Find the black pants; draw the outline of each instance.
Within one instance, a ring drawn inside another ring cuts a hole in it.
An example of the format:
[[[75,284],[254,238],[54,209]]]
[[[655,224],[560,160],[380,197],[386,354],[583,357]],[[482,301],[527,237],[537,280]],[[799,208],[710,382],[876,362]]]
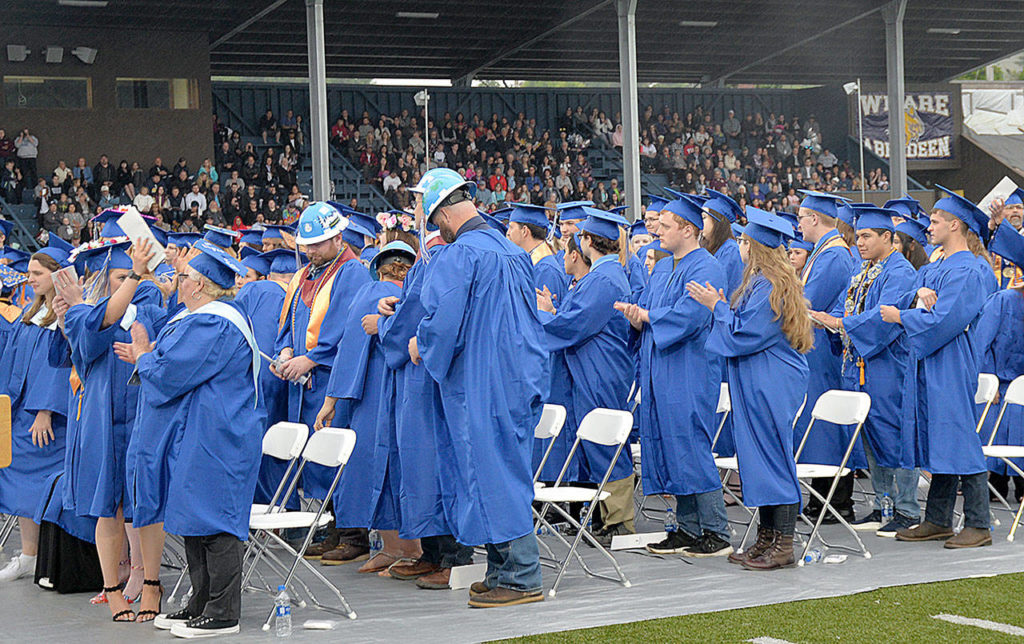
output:
[[[441,535],[440,536],[426,537],[420,539],[423,560],[440,566],[444,568],[466,565],[472,563],[473,548],[458,543],[452,535]]]
[[[195,616],[204,616],[221,620],[236,621],[240,619],[241,587],[243,556],[243,544],[236,536],[225,533],[215,535],[184,537],[185,551],[193,593],[188,606],[188,612]]]
[[[830,505],[839,513],[845,515],[852,514],[854,510],[854,504],[852,498],[855,474],[851,471],[847,476],[841,477],[831,500]],[[812,481],[812,488],[826,499],[833,480],[829,478],[817,478]],[[811,496],[807,505],[812,514],[817,514],[823,504],[815,497]]]

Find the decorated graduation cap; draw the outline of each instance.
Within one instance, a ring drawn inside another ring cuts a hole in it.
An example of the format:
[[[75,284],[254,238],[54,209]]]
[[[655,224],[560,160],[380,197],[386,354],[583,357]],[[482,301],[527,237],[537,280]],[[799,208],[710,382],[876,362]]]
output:
[[[924,212],[919,201],[908,196],[904,196],[903,198],[887,200],[882,207],[896,211],[897,215],[906,218],[915,219]]]
[[[288,225],[267,224],[262,232],[261,242],[265,244],[268,240],[275,239],[284,239],[284,233],[294,235],[295,231],[294,224]]]
[[[271,270],[271,262],[258,251],[249,247],[243,247],[240,251],[241,263],[249,269],[253,270],[257,273],[264,276],[269,274]]]
[[[1024,205],[1024,188],[1017,188],[1004,200],[1004,205]]]
[[[241,243],[246,243],[255,246],[262,246],[264,230],[260,228],[251,228],[246,230],[240,231],[241,235],[238,241]]]
[[[834,194],[804,189],[798,191],[805,196],[801,202],[800,207],[810,209],[829,217],[838,218],[837,207],[848,200],[838,195]]]
[[[660,212],[669,200],[663,197],[655,195],[647,195],[649,203],[644,212],[652,211],[656,212]]]
[[[546,230],[550,224],[547,216],[547,208],[542,205],[538,205],[523,203],[514,203],[508,217],[509,223],[529,224],[542,228]],[[567,218],[563,214],[563,219]]]
[[[180,248],[190,247],[202,238],[201,234],[190,232],[183,233],[168,233],[168,243]]]
[[[789,222],[778,216],[768,212],[751,206],[747,206],[745,212],[748,223],[742,232],[755,241],[770,248],[776,248],[782,245],[785,239],[794,237],[792,226]]]
[[[854,225],[855,230],[874,229],[886,230],[890,232],[894,232],[895,228],[892,222],[892,216],[903,216],[899,212],[894,209],[889,208],[869,207],[859,207],[854,209],[857,216]]]
[[[630,225],[629,233],[630,239],[638,235],[649,235],[650,233],[646,226],[645,221],[641,219],[638,219]]]
[[[27,276],[11,267],[0,265],[0,285],[3,291],[9,291],[26,282],[27,282]]]
[[[112,244],[106,244],[94,247],[81,247],[74,252],[71,257],[76,270],[79,274],[94,273],[101,270],[105,267],[109,269],[132,269],[132,261],[127,251],[131,246],[131,242],[126,241]]]
[[[285,274],[297,272],[305,262],[305,256],[301,253],[296,256],[296,252],[292,250],[278,248],[261,254],[261,256],[270,262],[270,272]]]
[[[248,269],[243,263],[229,254],[222,248],[205,239],[196,242],[194,248],[201,253],[190,260],[188,265],[221,287],[227,289],[234,287],[235,281],[235,276],[246,276]]]
[[[204,227],[203,239],[221,248],[230,248],[233,244],[240,236],[238,232],[225,228],[206,224]]]
[[[380,280],[379,269],[385,265],[401,261],[412,265],[416,259],[416,252],[407,243],[397,240],[387,243],[374,258],[370,262],[369,270],[375,280]]]
[[[743,213],[738,203],[726,194],[712,189],[707,189],[708,197],[707,201],[703,205],[704,211],[714,218],[719,219],[724,216],[729,223],[734,223]]]
[[[5,237],[9,239],[12,234],[14,226],[14,222],[4,219],[0,219],[0,231]]]
[[[964,222],[970,230],[983,239],[988,230],[987,226],[988,216],[971,201],[951,190],[936,183],[936,187],[949,195],[939,200],[934,204],[933,209],[947,212]]]
[[[629,224],[624,217],[618,214],[601,210],[588,206],[582,207],[587,214],[587,219],[577,226],[581,231],[586,232],[592,235],[614,240],[618,240],[620,227],[627,227]]]
[[[702,210],[702,205],[700,201],[694,198],[694,195],[679,193],[681,197],[665,204],[663,210],[671,212],[696,226],[699,232],[703,225]]]
[[[919,219],[907,219],[894,227],[896,232],[905,234],[917,242],[923,247],[927,244],[927,228],[930,222],[924,222]]]
[[[37,254],[42,254],[48,256],[62,266],[65,265],[74,247],[54,233],[50,233],[47,246],[37,251]]]
[[[580,221],[586,219],[589,215],[586,209],[595,205],[593,201],[572,201],[557,204],[556,208],[559,212],[560,221]]]

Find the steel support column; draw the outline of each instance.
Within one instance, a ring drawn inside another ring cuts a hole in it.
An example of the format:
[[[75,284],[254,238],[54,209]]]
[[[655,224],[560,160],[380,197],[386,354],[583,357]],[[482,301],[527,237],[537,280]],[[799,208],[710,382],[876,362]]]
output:
[[[642,217],[639,156],[639,124],[636,57],[635,17],[637,0],[616,0],[618,18],[620,85],[621,105],[623,132],[623,188],[628,208],[628,215],[635,220]]]
[[[328,133],[324,25],[323,12],[323,0],[305,0],[307,24],[307,42],[309,65],[309,90],[311,155],[313,170],[312,180],[313,188],[312,200],[325,200],[331,198],[328,147]]]
[[[903,34],[904,18],[907,0],[894,0],[884,6],[882,10],[886,29],[886,57],[889,137],[890,195],[894,199],[903,197],[907,190],[906,146],[904,102],[905,93],[904,82],[904,57]]]

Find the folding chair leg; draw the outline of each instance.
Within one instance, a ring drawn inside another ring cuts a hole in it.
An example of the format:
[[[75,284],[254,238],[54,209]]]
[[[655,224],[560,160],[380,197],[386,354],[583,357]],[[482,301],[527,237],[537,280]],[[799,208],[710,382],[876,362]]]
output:
[[[285,578],[284,585],[288,586],[295,576],[296,568],[301,564],[335,594],[343,607],[343,613],[351,619],[356,619],[356,614],[351,608],[338,588],[305,560],[299,553],[304,551],[308,544],[304,542],[302,549],[298,551],[293,550],[284,540],[271,532],[266,533],[295,556]],[[265,631],[269,630],[271,621],[274,615],[274,608],[272,608],[262,628]],[[326,610],[330,609],[316,602],[319,608]],[[306,542],[310,540],[312,533],[312,529],[307,536]]]
[[[753,529],[754,523],[759,520],[759,508],[754,508],[751,512],[748,508],[751,514],[751,518],[748,523],[736,553],[743,554],[745,547],[745,545]]]
[[[805,557],[816,537],[825,544],[819,533],[826,512],[831,513],[846,529],[855,539],[863,556],[867,559],[871,558],[871,554],[864,545],[860,537],[848,522],[832,507],[830,503],[838,483],[838,477],[835,477],[828,493],[824,498],[809,484],[803,480],[799,481],[802,487],[822,502],[822,509],[807,540],[800,558],[797,562],[798,566],[803,566]],[[854,549],[847,546],[836,545],[832,547],[854,551]]]
[[[2,550],[13,531],[14,528],[17,522],[17,517],[13,515],[7,515],[3,525],[0,529],[0,550]]]
[[[1014,522],[1006,539],[1011,542],[1014,540],[1016,530],[1021,520],[1022,511],[1024,511],[1024,502],[1022,502],[1019,507],[1014,517]],[[1018,476],[1024,476],[1024,472],[1014,463],[1009,459],[1003,458],[1002,460],[1006,463],[1008,467],[1014,470]]]
[[[174,599],[178,591],[181,587],[184,580],[188,573],[188,565],[186,564],[182,569],[175,584],[174,585],[170,594],[168,598],[168,603],[172,605],[174,604]]]
[[[995,489],[994,485],[990,482],[988,482],[988,486],[991,494],[993,494],[1004,508],[1009,512],[1013,513],[1014,511],[1011,507],[1008,502],[1002,494]]]

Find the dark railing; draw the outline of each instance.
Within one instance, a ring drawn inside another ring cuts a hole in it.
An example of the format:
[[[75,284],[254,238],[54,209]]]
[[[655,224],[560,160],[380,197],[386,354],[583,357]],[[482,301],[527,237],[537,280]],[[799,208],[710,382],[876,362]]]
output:
[[[26,225],[22,216],[16,213],[9,203],[0,196],[0,210],[3,214],[4,218],[14,223],[15,227],[14,232],[15,240],[7,240],[7,243],[17,241],[22,249],[35,250],[39,250],[39,245],[32,230]]]

